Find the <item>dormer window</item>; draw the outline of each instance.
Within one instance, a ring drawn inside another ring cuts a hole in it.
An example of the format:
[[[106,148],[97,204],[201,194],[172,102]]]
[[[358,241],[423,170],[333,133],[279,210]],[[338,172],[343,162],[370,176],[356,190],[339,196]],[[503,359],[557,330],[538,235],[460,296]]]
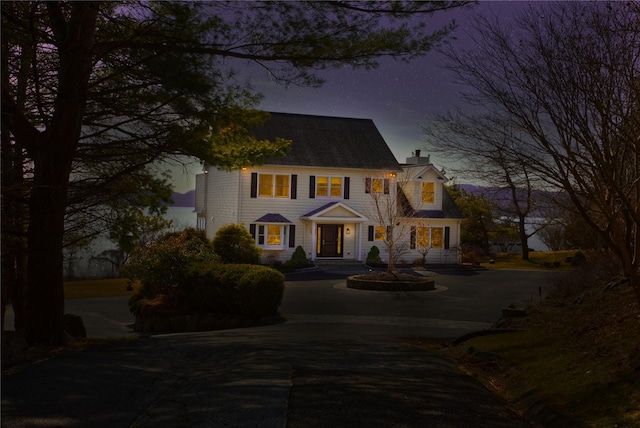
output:
[[[432,204],[435,203],[435,182],[423,182],[422,185],[422,203]]]

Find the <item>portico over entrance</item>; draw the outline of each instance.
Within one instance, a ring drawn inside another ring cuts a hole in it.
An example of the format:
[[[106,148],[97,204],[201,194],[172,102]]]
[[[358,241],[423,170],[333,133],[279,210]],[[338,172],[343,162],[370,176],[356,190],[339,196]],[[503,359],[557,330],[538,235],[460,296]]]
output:
[[[362,223],[368,220],[365,216],[342,202],[331,202],[301,216],[301,220],[305,221],[310,229],[311,235],[311,260],[321,259],[328,260],[334,259],[362,260]]]

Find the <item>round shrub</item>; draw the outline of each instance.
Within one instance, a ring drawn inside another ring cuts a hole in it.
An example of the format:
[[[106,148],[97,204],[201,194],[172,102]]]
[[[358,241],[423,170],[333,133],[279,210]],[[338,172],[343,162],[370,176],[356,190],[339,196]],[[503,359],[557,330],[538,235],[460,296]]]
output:
[[[252,264],[260,264],[261,249],[255,244],[255,240],[247,230],[242,225],[234,224],[230,224],[219,229],[216,234],[213,240],[213,247],[215,252],[223,263]]]

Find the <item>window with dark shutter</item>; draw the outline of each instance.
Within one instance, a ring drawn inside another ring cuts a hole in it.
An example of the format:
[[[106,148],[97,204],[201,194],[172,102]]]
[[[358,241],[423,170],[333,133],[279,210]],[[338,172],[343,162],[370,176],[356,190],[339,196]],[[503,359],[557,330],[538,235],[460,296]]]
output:
[[[250,223],[249,228],[250,233],[255,240],[256,237],[256,224],[251,224]]]
[[[368,241],[374,241],[375,234],[375,230],[374,226],[368,226]]]
[[[344,199],[349,199],[350,193],[350,177],[344,177],[344,181],[343,196]]]
[[[256,173],[251,173],[251,190],[250,197],[253,198],[257,198],[257,192],[258,174]]]
[[[309,185],[309,198],[315,198],[315,176],[310,176]]]
[[[371,178],[366,178],[365,181],[365,193],[371,193],[371,182],[372,184]]]
[[[415,226],[411,226],[410,239],[410,249],[415,249],[416,247],[416,242],[417,230]]]
[[[290,248],[294,248],[295,246],[295,225],[290,225],[289,228],[289,246]]]
[[[389,179],[384,179],[383,182],[384,190],[384,194],[389,194],[390,184],[390,183]]]
[[[444,247],[445,249],[449,249],[450,247],[450,227],[446,226],[444,229]]]
[[[297,197],[297,176],[296,174],[292,174],[291,177],[291,199],[296,199]]]

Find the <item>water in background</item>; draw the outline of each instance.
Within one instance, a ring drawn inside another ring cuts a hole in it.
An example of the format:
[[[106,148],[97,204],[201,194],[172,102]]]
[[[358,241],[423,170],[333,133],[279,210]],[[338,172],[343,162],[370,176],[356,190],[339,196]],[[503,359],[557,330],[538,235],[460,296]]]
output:
[[[90,247],[86,250],[73,255],[65,254],[64,269],[65,278],[69,278],[70,274],[72,278],[97,278],[114,277],[117,273],[115,267],[104,259],[100,257],[103,252],[109,250],[116,248],[115,244],[105,238],[102,237],[95,240]],[[168,208],[164,218],[172,220],[172,226],[171,230],[177,231],[185,229],[190,227],[195,228],[197,223],[196,214],[193,207],[177,207],[173,206]]]

